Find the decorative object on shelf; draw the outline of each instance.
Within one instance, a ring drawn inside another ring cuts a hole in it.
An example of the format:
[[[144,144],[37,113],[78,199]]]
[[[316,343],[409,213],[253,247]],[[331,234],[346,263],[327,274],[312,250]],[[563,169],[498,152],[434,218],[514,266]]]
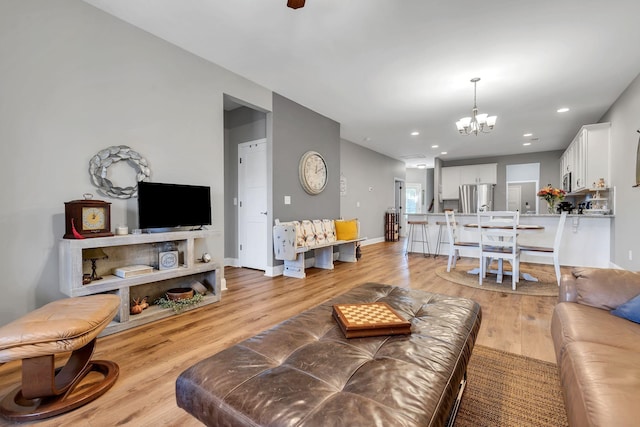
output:
[[[537,196],[543,199],[547,202],[548,213],[552,214],[555,213],[555,205],[556,201],[562,201],[564,198],[566,193],[564,190],[552,187],[550,183],[547,186],[541,189],[537,192]]]
[[[179,254],[177,250],[172,251],[159,252],[159,270],[164,270],[173,269],[178,267],[178,256]]]
[[[201,258],[201,262],[206,263],[207,263],[211,262],[212,258],[210,254],[205,252],[202,256]]]
[[[134,299],[134,303],[131,307],[130,310],[130,314],[134,315],[142,313],[143,310],[149,307],[149,305],[147,301],[148,296],[146,296],[142,298],[138,298]]]
[[[488,114],[478,114],[476,89],[477,83],[480,79],[479,77],[471,78],[471,81],[474,85],[474,102],[471,117],[464,117],[455,123],[460,134],[467,135],[478,135],[478,133],[489,133],[494,127],[498,116],[488,116]]]
[[[92,157],[89,163],[89,171],[92,183],[98,188],[99,193],[113,198],[126,199],[137,196],[137,183],[150,177],[151,173],[147,160],[138,153],[129,147],[124,145],[112,146],[102,150]],[[136,182],[134,186],[120,187],[114,186],[112,182],[108,178],[108,167],[120,161],[124,161],[132,167],[136,173]]]
[[[127,235],[128,233],[128,227],[126,226],[119,226],[117,227],[116,228],[116,235]]]
[[[128,278],[140,275],[152,273],[153,271],[153,267],[146,265],[128,265],[130,266],[125,266],[117,268],[113,271],[114,275],[121,278]]]
[[[114,236],[110,229],[110,203],[104,201],[92,199],[93,195],[85,192],[83,200],[76,200],[65,203],[65,233],[63,238],[68,239],[81,239],[89,237],[103,237]]]
[[[192,298],[194,294],[194,290],[191,288],[173,288],[166,291],[166,298],[173,301],[180,300],[188,299]]]
[[[322,192],[326,186],[328,178],[328,172],[327,165],[323,157],[318,152],[312,151],[308,151],[301,157],[299,165],[299,176],[300,182],[304,190],[309,194],[316,195]]]
[[[173,299],[169,299],[167,293],[167,298],[163,297],[156,300],[155,304],[163,308],[171,308],[174,312],[178,313],[187,308],[202,302],[204,297],[199,293],[194,293],[191,298]],[[189,290],[193,293],[192,289]]]
[[[98,259],[105,259],[109,256],[101,249],[103,248],[89,248],[82,251],[84,261],[85,260],[91,260],[91,266],[92,272],[89,278],[89,283],[93,281],[100,280],[103,278],[98,276],[96,272],[96,263]],[[83,285],[85,281],[83,274]]]
[[[200,282],[196,280],[195,280],[190,284],[190,288],[194,290],[197,293],[204,295],[207,293],[207,289],[205,285],[204,285]]]

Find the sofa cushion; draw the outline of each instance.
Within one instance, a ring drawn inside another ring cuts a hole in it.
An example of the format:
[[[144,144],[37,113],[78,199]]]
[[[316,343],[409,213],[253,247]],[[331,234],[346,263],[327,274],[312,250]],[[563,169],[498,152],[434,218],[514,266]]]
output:
[[[640,419],[640,405],[638,405],[638,391],[640,387],[640,364],[637,351],[627,350],[592,342],[569,342],[562,356],[560,374],[569,426],[637,426]]]
[[[614,310],[611,311],[611,314],[632,321],[636,323],[640,323],[640,294],[623,304],[619,306]]]
[[[358,238],[358,226],[356,218],[351,220],[336,220],[335,223],[336,234],[337,240],[354,240]]]
[[[551,325],[551,333],[559,363],[566,346],[570,343],[578,341],[597,343],[611,346],[617,348],[621,348],[640,353],[640,325],[628,321],[612,315],[607,311],[588,306],[567,302],[557,304],[553,313]]]
[[[640,274],[626,270],[608,269],[584,268],[576,268],[571,272],[576,279],[575,283],[577,294],[577,301],[580,303],[603,309],[608,311],[615,309],[640,293]],[[615,287],[615,292],[610,291]]]

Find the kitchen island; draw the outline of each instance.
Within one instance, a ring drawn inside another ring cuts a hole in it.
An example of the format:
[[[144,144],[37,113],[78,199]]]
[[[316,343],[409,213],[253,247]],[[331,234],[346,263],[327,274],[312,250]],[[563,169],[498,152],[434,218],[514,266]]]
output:
[[[583,266],[603,268],[608,268],[614,266],[611,262],[611,238],[615,215],[595,215],[569,214],[566,219],[560,249],[560,264],[566,266]],[[552,247],[555,236],[560,214],[520,214],[520,224],[543,226],[545,230],[522,232],[518,238],[522,244]],[[445,222],[444,213],[434,213],[423,215],[408,215],[407,218],[426,218],[428,222],[428,236],[431,252],[435,251],[439,228],[436,222]],[[459,239],[466,241],[478,241],[477,230],[464,227],[464,224],[477,223],[477,215],[456,213],[455,217],[459,225]],[[535,256],[523,253],[520,261],[527,262],[550,264],[554,263],[550,257]],[[449,248],[446,243],[441,243],[439,255],[447,255]],[[421,253],[422,247],[417,242],[412,251]],[[446,226],[442,226],[442,240],[446,241]],[[460,249],[461,256],[469,256],[469,250]]]

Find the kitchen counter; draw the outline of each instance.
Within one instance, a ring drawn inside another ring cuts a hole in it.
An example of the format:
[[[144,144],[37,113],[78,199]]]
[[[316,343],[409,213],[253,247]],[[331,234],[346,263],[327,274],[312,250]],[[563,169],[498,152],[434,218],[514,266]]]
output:
[[[560,264],[567,266],[578,266],[608,268],[613,266],[610,261],[612,248],[611,239],[615,215],[601,215],[569,214],[565,223],[560,250]],[[520,224],[542,225],[545,229],[541,231],[529,231],[519,234],[519,241],[526,245],[545,246],[552,247],[560,214],[520,214]],[[426,217],[429,223],[428,230],[431,252],[435,249],[439,228],[436,222],[445,222],[444,213],[433,213],[424,215],[408,215],[408,217]],[[472,241],[478,241],[477,230],[463,227],[459,227],[461,240]],[[523,254],[520,259],[524,262],[530,262],[552,264],[552,259],[548,257],[539,257],[527,254]],[[457,222],[462,225],[477,222],[477,215],[455,213]],[[440,255],[448,255],[448,244],[441,244]],[[423,249],[416,244],[413,250],[419,252]],[[443,239],[446,239],[446,226],[443,226]],[[461,250],[462,257],[469,254]]]

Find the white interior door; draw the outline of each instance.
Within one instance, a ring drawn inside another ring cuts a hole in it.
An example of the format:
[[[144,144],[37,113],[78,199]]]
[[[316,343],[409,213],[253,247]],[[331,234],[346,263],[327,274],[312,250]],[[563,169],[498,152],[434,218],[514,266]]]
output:
[[[267,249],[269,228],[267,222],[267,170],[266,139],[238,144],[238,228],[238,257],[240,266],[262,270],[266,270],[267,264]]]
[[[521,185],[508,185],[507,202],[507,210],[510,211],[520,210],[521,206]]]

